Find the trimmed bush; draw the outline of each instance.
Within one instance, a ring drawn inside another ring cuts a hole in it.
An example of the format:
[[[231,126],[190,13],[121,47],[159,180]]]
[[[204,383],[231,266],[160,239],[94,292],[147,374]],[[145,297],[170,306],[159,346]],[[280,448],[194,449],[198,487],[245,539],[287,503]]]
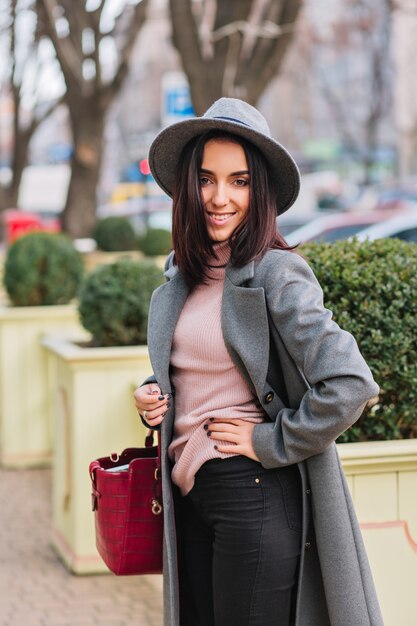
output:
[[[83,272],[83,266],[81,256],[75,249],[71,240],[64,235],[41,232],[34,232],[23,236],[18,239],[8,248],[4,271],[4,284],[13,305],[18,306],[58,305],[70,302],[77,293]]]
[[[164,282],[163,272],[152,262],[147,260],[139,261],[133,261],[129,259],[121,259],[114,263],[98,267],[85,277],[79,293],[79,312],[82,325],[92,334],[94,346],[125,346],[146,343],[147,325],[149,306],[151,295],[154,289]]]
[[[378,403],[366,409],[357,423],[341,436],[339,442],[409,438],[417,437],[417,245],[394,239],[382,239],[372,242],[342,241],[331,244],[307,244],[299,250],[308,260],[323,288],[325,305],[333,312],[335,321],[355,336],[361,351],[381,389]]]
[[[138,238],[138,248],[147,256],[167,255],[172,249],[172,237],[170,232],[164,229],[157,229],[149,228],[144,236]]]
[[[93,235],[99,249],[103,251],[115,252],[135,249],[136,245],[136,238],[134,230],[129,221],[125,217],[111,216],[98,221],[94,230]]]

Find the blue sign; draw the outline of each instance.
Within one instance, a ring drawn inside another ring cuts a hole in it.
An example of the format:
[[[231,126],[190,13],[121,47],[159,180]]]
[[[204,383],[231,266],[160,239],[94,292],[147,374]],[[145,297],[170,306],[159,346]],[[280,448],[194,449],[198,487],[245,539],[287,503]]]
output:
[[[171,116],[186,117],[190,117],[194,115],[194,111],[190,97],[189,88],[187,85],[181,86],[173,87],[166,91],[165,96],[165,111],[167,115]]]

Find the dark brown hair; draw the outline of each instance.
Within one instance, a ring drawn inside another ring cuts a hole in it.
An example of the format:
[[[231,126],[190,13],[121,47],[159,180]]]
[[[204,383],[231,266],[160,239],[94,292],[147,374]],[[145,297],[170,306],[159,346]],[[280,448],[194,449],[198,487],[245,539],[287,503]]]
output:
[[[277,206],[275,199],[277,192],[270,174],[268,163],[261,152],[251,143],[236,135],[222,131],[210,131],[190,141],[185,147],[181,155],[176,173],[173,195],[173,244],[176,262],[190,289],[207,280],[207,268],[214,255],[213,244],[209,237],[206,222],[205,210],[200,187],[200,174],[205,143],[210,140],[232,141],[241,145],[245,153],[250,175],[249,194],[249,210],[243,221],[237,227],[230,238],[231,252],[231,262],[237,267],[243,266],[252,260],[259,259],[269,249],[290,249],[278,231],[276,222]]]

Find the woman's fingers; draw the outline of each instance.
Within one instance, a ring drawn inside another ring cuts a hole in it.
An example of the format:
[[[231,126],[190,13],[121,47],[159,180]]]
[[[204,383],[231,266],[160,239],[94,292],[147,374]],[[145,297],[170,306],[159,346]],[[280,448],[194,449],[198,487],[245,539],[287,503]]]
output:
[[[233,442],[237,442],[241,439],[245,426],[250,423],[240,420],[226,421],[213,421],[209,423],[207,429],[207,433],[210,433],[211,438],[221,439]]]
[[[164,400],[151,403],[147,403],[143,405],[147,408],[143,409],[146,410],[149,414],[149,412],[157,410],[162,407],[167,405],[168,403],[168,397],[164,397]]]
[[[170,405],[170,394],[162,395],[159,386],[153,383],[137,388],[134,392],[135,405],[138,412],[149,426],[155,426],[161,423]]]
[[[133,393],[136,407],[141,413],[145,410],[154,410],[163,404],[168,402],[170,397],[169,394],[162,395],[159,387],[154,384],[139,386]]]
[[[154,427],[158,425],[162,422],[164,418],[166,413],[164,413],[160,415],[153,418],[152,419],[149,415],[143,416],[146,422],[150,427]]]
[[[253,448],[252,439],[253,431],[255,423],[237,419],[233,420],[211,421],[207,426],[207,435],[213,440],[222,442],[217,445],[218,451],[224,453],[241,454],[255,460],[259,460]]]
[[[143,414],[144,419],[148,422],[149,422],[158,418],[161,416],[164,416],[167,411],[170,407],[171,405],[169,401],[168,400],[163,403],[152,409],[148,409],[146,410],[146,414],[147,415]]]
[[[231,432],[227,431],[207,431],[211,433],[209,435],[212,440],[219,440],[237,444],[240,443],[242,438],[240,433]]]

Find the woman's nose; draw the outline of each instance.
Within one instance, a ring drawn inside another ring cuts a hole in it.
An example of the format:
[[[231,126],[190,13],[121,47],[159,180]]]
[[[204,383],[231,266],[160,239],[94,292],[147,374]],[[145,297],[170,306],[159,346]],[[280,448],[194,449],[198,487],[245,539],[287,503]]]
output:
[[[222,185],[217,185],[214,191],[214,193],[212,199],[212,203],[216,206],[224,206],[228,204],[228,195],[227,195],[225,187]]]

